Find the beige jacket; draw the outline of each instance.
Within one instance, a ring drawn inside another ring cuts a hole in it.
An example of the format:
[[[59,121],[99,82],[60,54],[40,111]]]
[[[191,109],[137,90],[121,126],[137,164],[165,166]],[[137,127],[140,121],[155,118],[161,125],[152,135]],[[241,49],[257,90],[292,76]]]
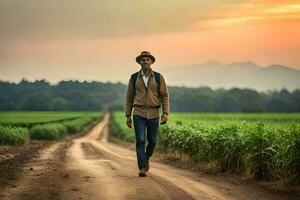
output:
[[[141,75],[142,68],[139,72],[136,81],[136,94],[134,97],[134,89],[132,81],[130,79],[128,84],[125,108],[125,116],[132,116],[132,108],[133,110],[133,115],[138,115],[150,119],[159,118],[159,110],[158,106],[162,103],[162,107],[163,113],[169,114],[169,94],[167,86],[164,78],[162,74],[160,74],[160,90],[161,98],[157,97],[159,96],[157,89],[157,84],[155,80],[155,76],[153,71],[150,67],[150,76],[148,82],[148,87],[146,87]]]

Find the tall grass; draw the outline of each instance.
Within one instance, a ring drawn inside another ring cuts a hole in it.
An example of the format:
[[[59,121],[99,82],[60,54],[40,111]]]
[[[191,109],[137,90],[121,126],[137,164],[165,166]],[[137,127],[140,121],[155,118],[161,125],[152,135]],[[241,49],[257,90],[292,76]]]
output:
[[[0,111],[0,124],[4,126],[14,126],[31,128],[33,126],[38,124],[57,123],[59,123],[83,117],[100,117],[101,113],[97,112],[88,112],[84,111],[80,112],[66,111],[16,111]]]
[[[216,162],[223,171],[246,173],[259,180],[275,180],[279,179],[284,185],[299,183],[300,167],[300,128],[293,125],[291,127],[282,129],[270,129],[265,127],[263,123],[251,124],[242,123],[239,125],[227,123],[229,124],[218,127],[205,127],[205,125],[198,125],[197,128],[189,126],[164,126],[160,128],[159,140],[158,144],[163,146],[164,149],[168,148],[185,153],[190,156],[195,163],[201,163]]]
[[[168,152],[172,151],[181,153],[190,157],[194,164],[207,165],[212,163],[221,171],[225,172],[245,174],[259,180],[267,181],[280,180],[284,185],[299,184],[300,180],[300,127],[298,119],[299,115],[293,115],[283,114],[284,121],[280,119],[280,115],[262,115],[262,121],[259,115],[237,115],[244,120],[239,120],[234,119],[234,114],[226,115],[222,119],[221,115],[214,116],[210,114],[206,120],[204,116],[198,121],[194,118],[190,123],[190,117],[185,117],[181,115],[180,117],[174,116],[175,121],[163,126],[160,126],[158,136],[158,148],[163,152]],[[113,135],[118,137],[127,141],[134,141],[134,135],[133,130],[126,127],[124,113],[113,113],[111,126]],[[293,120],[292,116],[297,116],[297,120]],[[179,120],[181,116],[184,120]],[[247,118],[251,119],[248,121],[245,120]],[[291,119],[290,123],[287,119]]]
[[[0,125],[0,144],[4,145],[8,145],[23,144],[28,142],[29,140],[29,135],[28,128],[24,128],[11,126],[7,126],[5,127]]]
[[[92,123],[97,118],[93,117],[82,117],[72,120],[66,121],[59,123],[51,123],[34,125],[31,129],[29,129],[31,139],[46,140],[56,140],[60,139],[64,137],[68,134],[72,134],[80,132],[86,126]]]
[[[11,145],[16,144],[21,144],[26,142],[30,139],[45,140],[57,140],[62,138],[68,134],[72,134],[77,133],[81,131],[87,126],[97,122],[101,117],[101,113],[91,112],[93,113],[85,112],[28,112],[28,114],[33,114],[33,116],[26,117],[26,112],[13,112],[1,113],[5,115],[0,117],[0,144],[7,144]],[[5,118],[6,115],[8,119]]]
[[[44,140],[57,140],[64,137],[66,134],[67,136],[67,130],[65,126],[61,124],[57,123],[52,123],[50,124],[40,124],[33,126],[30,130],[30,137],[31,139]]]
[[[77,133],[83,130],[84,127],[97,120],[99,118],[97,117],[82,117],[73,120],[65,121],[60,124],[64,125],[66,128],[68,133],[71,134]]]
[[[121,113],[112,113],[109,126],[111,131],[111,133],[113,136],[125,141],[130,142],[134,142],[135,140],[135,135],[132,127],[132,129],[127,128],[126,123],[125,117],[121,116]],[[133,124],[132,125],[133,127]]]

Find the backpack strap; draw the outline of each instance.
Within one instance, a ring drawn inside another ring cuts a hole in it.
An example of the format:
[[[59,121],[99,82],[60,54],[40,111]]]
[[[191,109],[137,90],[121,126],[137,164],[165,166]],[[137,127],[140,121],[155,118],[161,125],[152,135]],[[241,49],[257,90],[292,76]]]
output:
[[[157,89],[159,97],[160,98],[161,97],[160,92],[160,73],[159,73],[155,71],[154,70],[155,80],[157,84]]]
[[[139,72],[136,72],[131,75],[131,80],[133,85],[134,91],[134,97],[136,93],[136,83],[137,77]]]

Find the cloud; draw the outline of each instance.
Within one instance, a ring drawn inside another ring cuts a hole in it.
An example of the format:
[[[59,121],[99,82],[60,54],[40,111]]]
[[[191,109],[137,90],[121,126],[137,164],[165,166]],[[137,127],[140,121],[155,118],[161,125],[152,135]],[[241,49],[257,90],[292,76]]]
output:
[[[296,21],[299,19],[300,1],[290,0],[214,0],[207,1],[191,0],[166,0],[162,1],[158,0],[145,1],[129,0],[124,1],[112,0],[91,0],[87,1],[77,0],[28,0],[24,1],[14,0],[0,0],[0,40],[15,39],[62,39],[112,37],[130,36],[176,32],[183,32],[193,30],[204,30],[224,27],[224,24],[233,25],[251,21],[270,21],[274,22],[273,17],[280,20],[286,18]]]
[[[81,38],[108,37],[130,35],[137,35],[150,33],[173,32],[183,31],[210,8],[222,2],[234,2],[234,0],[220,1],[221,0],[204,1],[192,0],[188,1],[182,0],[166,0],[162,1],[158,0],[145,1],[129,0],[124,1],[112,0],[91,0],[87,1],[77,0],[28,0],[24,1],[14,0],[0,0],[0,38],[10,39],[13,38],[32,38],[36,39],[63,38]]]
[[[33,76],[40,69],[40,74],[55,66],[71,69],[76,66],[81,69],[90,69],[89,65],[110,67],[125,66],[132,66],[136,64],[133,58],[144,48],[159,56],[157,64],[164,66],[182,65],[192,62],[204,62],[210,59],[228,62],[244,59],[266,64],[276,63],[290,65],[299,66],[298,58],[300,41],[296,37],[299,33],[299,9],[300,1],[240,0],[211,0],[207,1],[195,0],[153,0],[149,1],[141,0],[128,0],[124,1],[110,0],[86,0],[0,0],[0,68],[2,76],[9,73],[15,75],[17,71],[22,75],[27,71],[32,72],[29,76]],[[77,70],[78,76],[82,76],[83,72]]]
[[[198,31],[202,30],[211,29],[229,28],[235,26],[240,26],[247,25],[245,26],[269,25],[284,26],[288,23],[300,23],[300,1],[283,1],[259,0],[250,1],[237,3],[233,4],[221,4],[217,5],[206,15],[201,19],[198,22],[194,23],[194,30]]]

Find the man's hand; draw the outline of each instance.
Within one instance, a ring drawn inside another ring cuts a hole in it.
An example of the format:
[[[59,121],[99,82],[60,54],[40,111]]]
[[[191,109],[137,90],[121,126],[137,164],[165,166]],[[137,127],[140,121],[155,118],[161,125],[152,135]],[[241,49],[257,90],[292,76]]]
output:
[[[129,128],[132,128],[132,120],[130,116],[128,116],[127,119],[126,123]]]
[[[166,124],[168,120],[168,114],[164,113],[163,115],[162,113],[161,120],[160,124]]]

